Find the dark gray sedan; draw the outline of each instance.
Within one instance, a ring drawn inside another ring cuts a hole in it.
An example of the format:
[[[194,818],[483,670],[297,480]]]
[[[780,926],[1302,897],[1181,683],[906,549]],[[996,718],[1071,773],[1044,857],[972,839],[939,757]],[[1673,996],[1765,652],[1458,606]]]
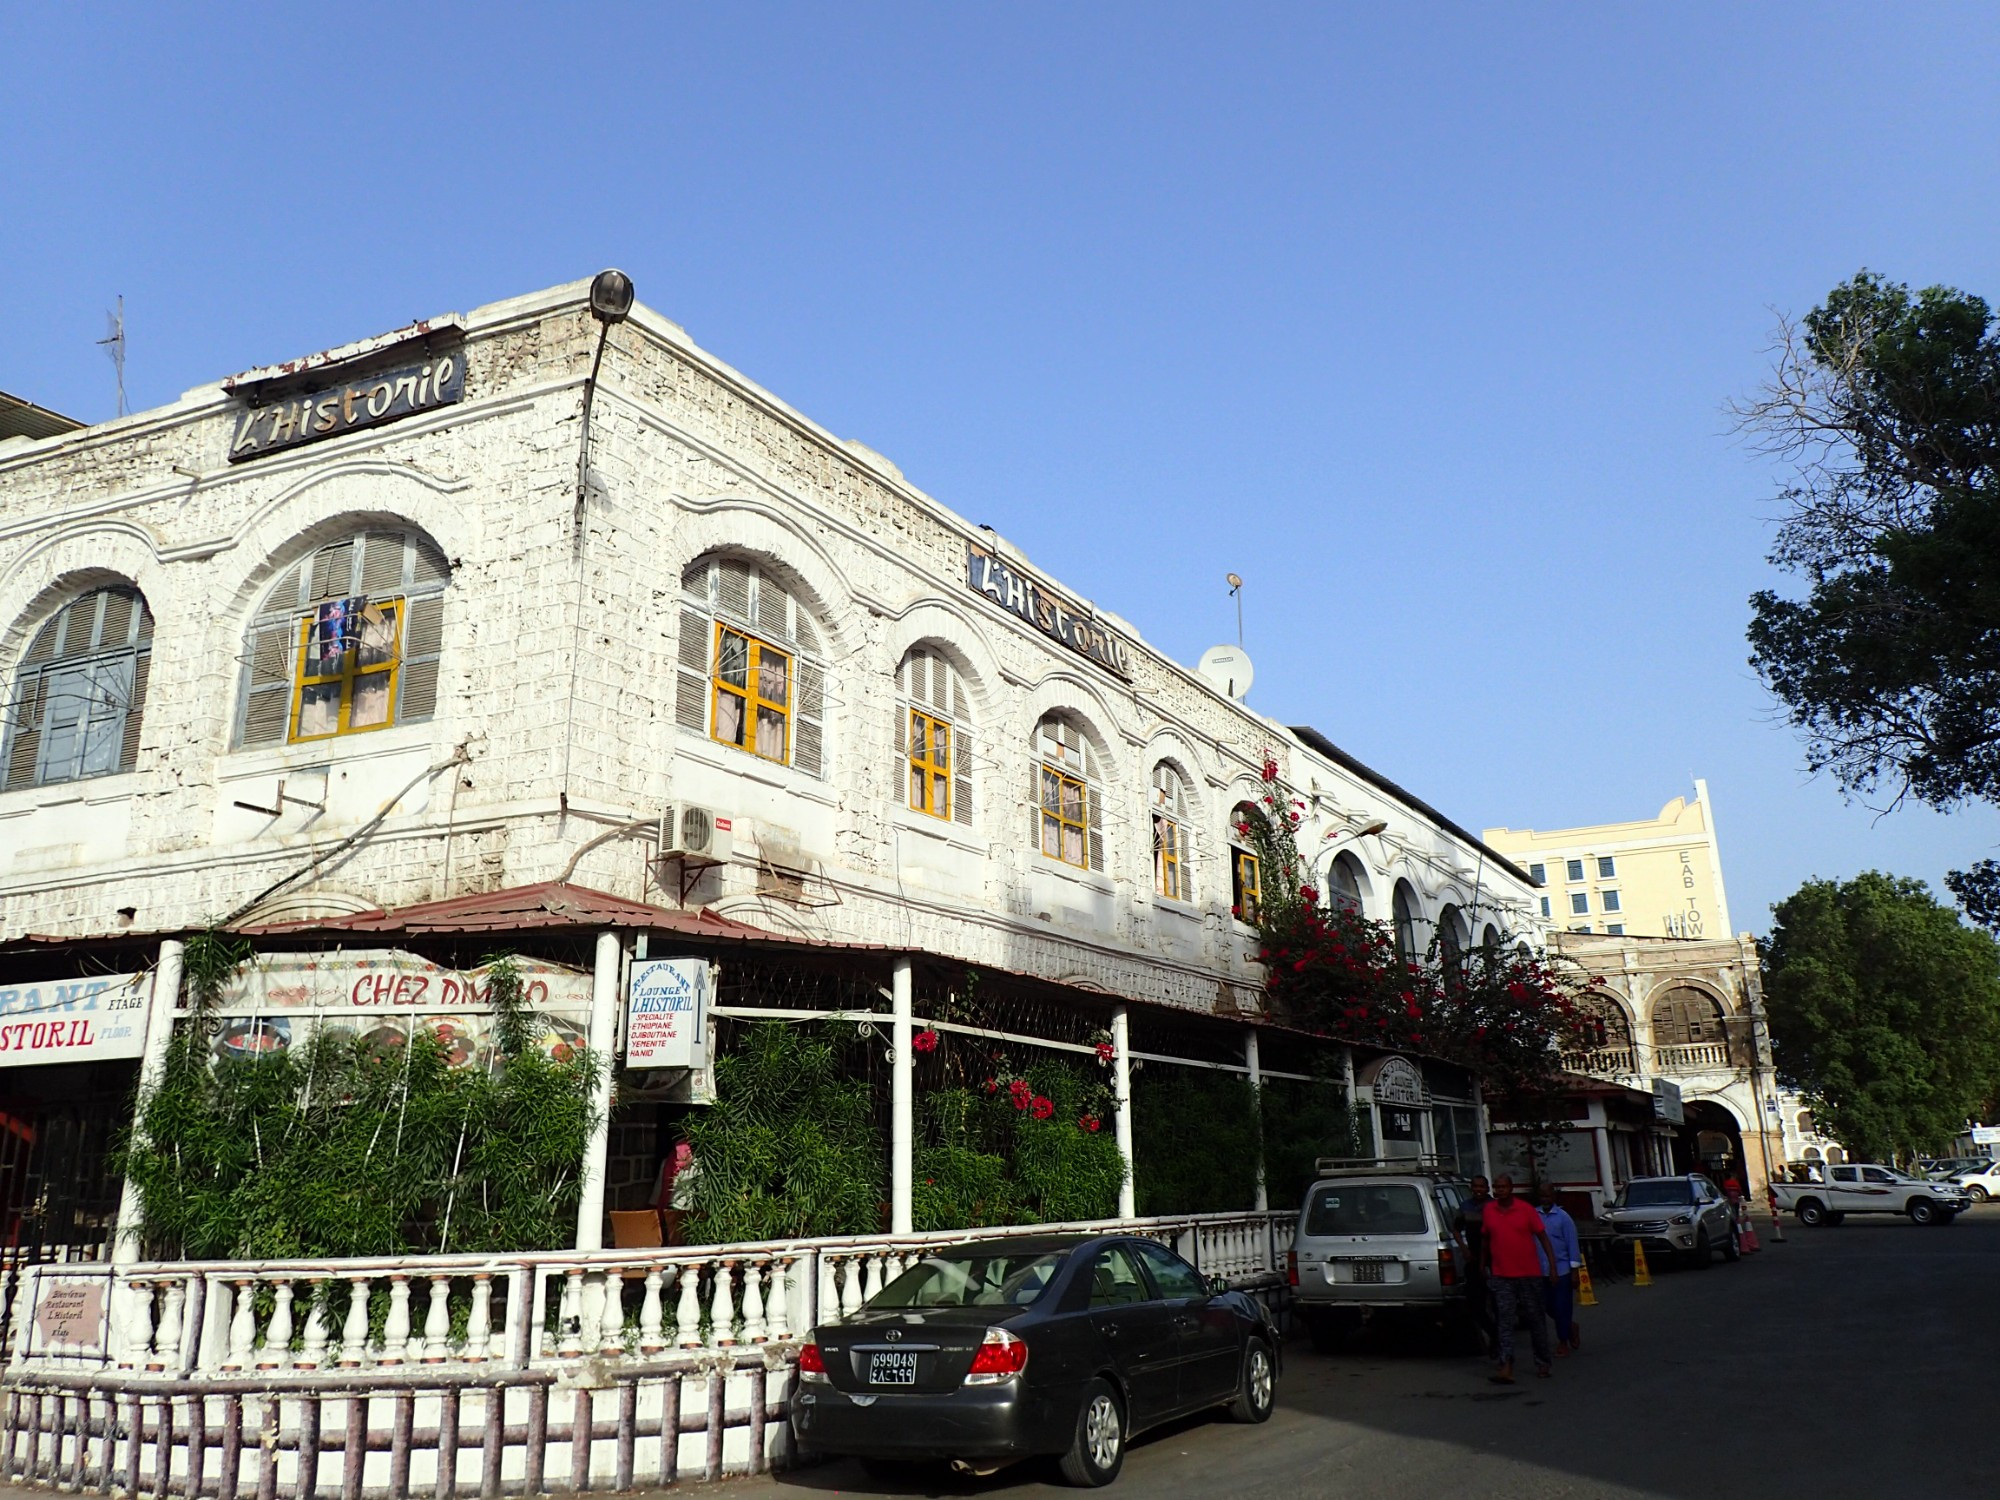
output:
[[[1070,1483],[1095,1487],[1116,1478],[1129,1439],[1150,1427],[1194,1412],[1225,1407],[1237,1421],[1264,1422],[1273,1408],[1281,1345],[1267,1311],[1253,1298],[1210,1281],[1155,1241],[1125,1235],[990,1241],[931,1251],[843,1322],[821,1326],[800,1355],[800,1379],[791,1419],[799,1448],[805,1454],[852,1455],[869,1462],[948,1459],[961,1469],[985,1474],[1024,1457],[1055,1456]]]

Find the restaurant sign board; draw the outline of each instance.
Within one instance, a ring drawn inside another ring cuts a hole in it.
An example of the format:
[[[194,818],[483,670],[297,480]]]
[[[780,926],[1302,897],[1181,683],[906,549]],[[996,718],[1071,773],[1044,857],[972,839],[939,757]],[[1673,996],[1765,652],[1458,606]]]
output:
[[[449,969],[404,950],[382,949],[260,954],[244,965],[224,987],[213,1010],[218,1023],[214,1048],[219,1057],[271,1054],[304,1043],[317,1029],[332,1028],[378,1048],[398,1047],[420,1029],[442,1041],[454,1066],[493,1061],[495,1008],[490,992],[492,965],[466,970]],[[592,978],[590,972],[527,958],[515,958],[524,1006],[534,1015],[538,1046],[553,1058],[565,1060],[586,1045]]]
[[[0,1067],[138,1057],[143,1054],[149,986],[144,975],[125,974],[0,985]]]
[[[1079,611],[1028,576],[999,559],[991,550],[969,542],[967,548],[967,579],[970,588],[989,597],[1036,628],[1123,678],[1130,678],[1126,643],[1091,615]]]
[[[698,1068],[706,1066],[705,1023],[714,986],[713,969],[708,960],[696,958],[642,959],[632,963],[625,1033],[626,1067],[637,1069],[664,1068]]]
[[[335,384],[319,386],[246,411],[238,418],[228,457],[233,464],[303,444],[368,428],[460,401],[464,392],[466,360],[461,347],[395,368],[370,370]]]
[[[63,1275],[47,1268],[37,1273],[32,1324],[34,1351],[75,1356],[104,1356],[106,1346],[106,1277]]]

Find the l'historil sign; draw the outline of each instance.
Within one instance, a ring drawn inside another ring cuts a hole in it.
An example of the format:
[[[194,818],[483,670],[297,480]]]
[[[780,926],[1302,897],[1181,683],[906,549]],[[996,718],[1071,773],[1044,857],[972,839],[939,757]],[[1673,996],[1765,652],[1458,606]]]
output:
[[[393,369],[371,371],[335,385],[322,387],[244,412],[239,418],[228,456],[231,462],[240,462],[301,444],[367,428],[458,401],[463,397],[466,361],[462,347]]]
[[[1130,677],[1124,641],[1090,616],[1079,613],[1056,596],[976,544],[967,543],[967,575],[969,587],[989,597],[1036,628],[1124,678]]]
[[[705,1022],[713,988],[713,971],[707,959],[692,958],[635,960],[631,969],[626,1028],[626,1067],[636,1069],[705,1067]]]

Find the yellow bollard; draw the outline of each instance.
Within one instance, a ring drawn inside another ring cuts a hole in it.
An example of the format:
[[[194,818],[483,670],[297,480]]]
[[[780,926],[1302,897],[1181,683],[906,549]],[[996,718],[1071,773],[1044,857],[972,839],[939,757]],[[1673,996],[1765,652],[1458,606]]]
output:
[[[1652,1280],[1642,1242],[1633,1240],[1634,1263],[1633,1286],[1638,1287],[1651,1286]]]
[[[1599,1305],[1594,1293],[1593,1283],[1587,1265],[1578,1266],[1578,1292],[1577,1305],[1581,1307],[1590,1307]]]

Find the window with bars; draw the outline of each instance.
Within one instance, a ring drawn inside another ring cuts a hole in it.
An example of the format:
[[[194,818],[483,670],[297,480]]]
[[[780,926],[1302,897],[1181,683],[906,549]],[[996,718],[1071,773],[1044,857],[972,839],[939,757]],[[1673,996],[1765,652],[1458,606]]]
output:
[[[824,775],[826,682],[819,633],[808,612],[781,581],[740,558],[711,556],[697,560],[684,571],[679,609],[675,709],[677,727],[816,776]]]
[[[1078,727],[1058,715],[1046,716],[1035,730],[1030,788],[1034,820],[1033,834],[1044,856],[1074,867],[1100,871],[1104,869],[1101,794],[1093,769],[1091,748]]]
[[[898,667],[895,742],[896,777],[904,786],[905,805],[914,811],[967,826],[973,822],[972,743],[968,727],[969,695],[961,676],[951,661],[937,651],[919,646],[908,651]]]
[[[1192,819],[1185,783],[1178,769],[1164,762],[1154,768],[1152,780],[1152,830],[1156,894],[1167,899],[1188,903],[1195,901],[1191,837]]]
[[[372,531],[331,542],[284,571],[265,596],[250,630],[235,741],[239,748],[319,740],[428,720],[436,710],[442,642],[443,597],[451,579],[445,559],[427,539],[410,532]]]
[[[67,602],[33,634],[18,675],[6,722],[6,754],[0,765],[5,789],[60,783],[129,771],[135,766],[150,664],[153,621],[142,595],[128,586],[94,589]]]

